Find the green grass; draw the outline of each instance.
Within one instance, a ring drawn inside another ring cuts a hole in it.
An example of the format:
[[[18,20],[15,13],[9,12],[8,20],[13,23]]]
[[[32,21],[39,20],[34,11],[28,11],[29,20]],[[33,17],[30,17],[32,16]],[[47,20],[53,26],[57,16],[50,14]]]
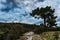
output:
[[[4,34],[4,32],[0,30],[0,38],[2,34],[3,36]]]
[[[0,30],[0,34],[4,34],[4,31]]]
[[[55,39],[56,36],[54,35],[58,35],[59,36],[60,35],[60,31],[56,32],[45,32],[41,34],[40,33],[41,38],[43,38],[45,40],[55,40],[56,38]]]

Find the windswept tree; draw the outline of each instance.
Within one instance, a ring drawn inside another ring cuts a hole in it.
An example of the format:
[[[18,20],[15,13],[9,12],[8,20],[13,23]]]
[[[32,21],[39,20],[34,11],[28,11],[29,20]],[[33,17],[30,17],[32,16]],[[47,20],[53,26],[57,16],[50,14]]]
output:
[[[38,8],[34,10],[33,9],[31,14],[30,12],[30,15],[38,19],[40,18],[44,19],[44,26],[47,26],[47,24],[50,26],[56,26],[55,22],[56,24],[56,20],[54,20],[58,17],[54,16],[54,14],[55,10],[53,9],[50,8],[52,7],[48,7],[48,6],[44,8],[43,7],[39,9],[40,8]],[[50,21],[51,20],[53,21]],[[51,24],[52,23],[54,24]]]

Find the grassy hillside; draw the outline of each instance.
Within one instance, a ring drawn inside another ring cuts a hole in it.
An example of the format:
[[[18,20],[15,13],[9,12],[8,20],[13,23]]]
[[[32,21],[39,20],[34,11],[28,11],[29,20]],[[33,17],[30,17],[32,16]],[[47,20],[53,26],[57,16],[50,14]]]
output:
[[[44,37],[45,38],[46,37],[47,39],[48,40],[50,37],[43,35],[45,34],[44,32],[49,32],[48,36],[51,33],[49,31],[59,31],[60,30],[60,28],[54,28],[52,27],[52,28],[45,28],[45,27],[39,25],[34,25],[34,24],[31,25],[31,24],[21,24],[21,23],[0,23],[0,40],[4,40],[5,38],[6,40],[15,40],[18,39],[21,35],[29,31],[32,31],[39,34],[42,35],[41,37],[43,38]],[[52,38],[54,37],[52,36]],[[43,33],[42,32],[43,32]],[[42,33],[42,34],[41,33]],[[50,36],[51,36],[51,35]]]
[[[15,40],[19,38],[19,35],[20,37],[23,33],[33,30],[35,26],[33,25],[24,24],[18,23],[0,23],[0,40],[5,40],[3,39],[10,40],[8,39],[13,40]]]

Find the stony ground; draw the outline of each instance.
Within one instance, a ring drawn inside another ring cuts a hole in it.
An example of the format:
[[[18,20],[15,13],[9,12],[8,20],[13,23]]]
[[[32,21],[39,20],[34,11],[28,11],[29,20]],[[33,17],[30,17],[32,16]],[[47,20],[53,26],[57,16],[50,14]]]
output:
[[[17,40],[44,40],[38,35],[33,35],[31,39],[31,36],[29,39],[27,36],[23,36],[19,39]]]
[[[41,34],[35,34],[32,32],[28,32],[26,33],[17,40],[56,40],[56,36],[58,35],[58,36],[57,40],[60,40],[60,31],[56,32],[55,31],[53,32],[45,32]]]
[[[20,37],[21,38],[17,40],[43,40],[39,35],[32,33],[34,32],[28,32],[30,33],[25,33],[24,35]]]

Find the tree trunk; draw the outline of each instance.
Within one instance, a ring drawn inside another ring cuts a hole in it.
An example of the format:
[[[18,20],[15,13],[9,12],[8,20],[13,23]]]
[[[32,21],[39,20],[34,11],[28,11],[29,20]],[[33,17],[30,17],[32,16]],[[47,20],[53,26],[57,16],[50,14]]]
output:
[[[46,21],[44,17],[44,26],[46,26]]]

